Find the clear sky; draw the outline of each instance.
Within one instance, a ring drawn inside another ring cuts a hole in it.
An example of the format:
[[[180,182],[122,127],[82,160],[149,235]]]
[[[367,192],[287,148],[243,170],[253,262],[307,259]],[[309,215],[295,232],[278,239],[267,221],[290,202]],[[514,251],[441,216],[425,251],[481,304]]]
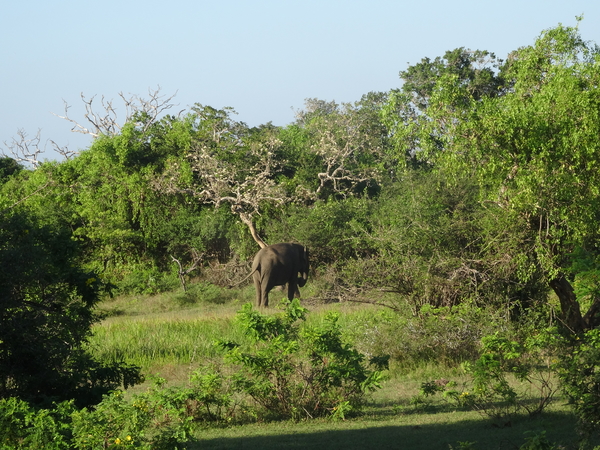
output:
[[[306,98],[352,102],[371,91],[386,91],[400,86],[398,72],[426,57],[434,58],[458,47],[491,51],[501,58],[519,47],[532,44],[541,31],[559,24],[576,25],[575,16],[585,14],[579,28],[583,38],[600,44],[600,0],[505,0],[501,2],[482,0],[395,0],[126,0],[80,1],[62,0],[20,0],[4,2],[0,9],[0,100],[0,144],[11,141],[20,128],[33,137],[40,128],[42,140],[52,139],[62,146],[77,149],[89,147],[90,137],[70,132],[71,124],[54,116],[64,112],[64,101],[71,105],[70,116],[84,123],[80,94],[118,100],[118,92],[147,96],[148,90],[160,87],[163,95],[177,94],[173,101],[181,110],[198,103],[219,108],[231,105],[238,113],[237,118],[252,126],[271,121],[276,125],[286,125],[294,120],[294,111],[302,108]]]

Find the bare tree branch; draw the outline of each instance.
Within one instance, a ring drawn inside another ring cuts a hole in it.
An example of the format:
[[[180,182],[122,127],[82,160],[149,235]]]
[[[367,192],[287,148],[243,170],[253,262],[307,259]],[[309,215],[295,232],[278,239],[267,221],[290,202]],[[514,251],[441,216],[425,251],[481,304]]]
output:
[[[174,106],[171,102],[176,93],[168,97],[160,94],[160,86],[155,90],[149,89],[149,95],[147,99],[136,95],[125,96],[121,91],[119,94],[125,109],[122,120],[119,120],[117,109],[112,100],[108,100],[102,95],[99,107],[94,104],[96,96],[87,98],[81,92],[81,99],[85,106],[85,112],[84,117],[90,125],[83,125],[70,117],[68,111],[71,106],[64,102],[64,115],[53,114],[71,123],[72,125],[71,131],[90,135],[95,138],[102,135],[113,136],[120,134],[123,125],[137,116],[145,120],[139,123],[145,132],[148,127],[157,121],[162,113]]]
[[[211,109],[207,112],[219,118],[213,123],[206,124],[206,140],[201,140],[193,146],[187,156],[185,165],[173,161],[154,182],[154,188],[168,193],[191,195],[203,203],[213,205],[216,209],[225,203],[230,205],[232,213],[236,214],[249,229],[255,241],[263,248],[267,245],[259,235],[254,225],[254,220],[266,203],[278,205],[291,201],[283,188],[276,183],[275,178],[282,162],[276,159],[275,153],[281,142],[274,134],[246,143],[240,138],[240,123],[232,121],[225,115],[228,111],[216,111]]]
[[[177,259],[172,255],[170,255],[172,260],[178,265],[178,274],[182,287],[183,291],[185,292],[187,291],[186,287],[185,276],[192,272],[192,271],[196,269],[202,260],[204,255],[203,253],[199,253],[196,249],[191,249],[192,257],[192,264],[186,269],[184,269],[179,259]]]
[[[39,130],[33,138],[28,138],[27,133],[22,129],[17,130],[17,138],[12,138],[12,142],[9,143],[5,141],[4,144],[9,150],[15,159],[20,162],[31,164],[34,168],[41,164],[39,160],[39,155],[45,152],[40,146],[41,138],[41,130]]]
[[[360,113],[360,108],[347,102],[340,105],[334,102],[326,102],[314,99],[306,99],[306,111],[295,114],[297,119],[313,136],[315,142],[310,149],[322,160],[324,170],[318,174],[320,184],[315,193],[320,194],[326,186],[331,186],[334,192],[347,196],[357,184],[368,182],[379,179],[379,172],[372,165],[361,163],[361,158],[370,155],[378,155],[381,150],[374,137],[368,131],[367,123],[368,117]]]
[[[85,112],[84,117],[90,125],[83,125],[69,116],[69,110],[71,106],[64,102],[64,115],[53,114],[62,119],[66,120],[72,124],[71,131],[89,135],[96,138],[102,135],[114,136],[119,134],[124,124],[136,118],[138,119],[137,125],[141,127],[144,132],[160,118],[161,114],[174,106],[171,102],[177,93],[170,96],[160,95],[160,85],[156,90],[149,89],[149,95],[147,99],[136,95],[125,96],[122,92],[118,94],[123,103],[125,111],[121,122],[112,100],[106,100],[104,96],[101,97],[99,107],[94,103],[96,96],[86,99],[82,92],[81,98],[85,106]],[[70,150],[65,146],[61,146],[53,140],[47,140],[43,149],[40,145],[41,141],[41,129],[31,139],[23,129],[19,129],[16,137],[10,142],[3,143],[17,161],[30,164],[35,168],[41,164],[40,157],[46,150],[46,145],[50,144],[55,152],[67,159],[71,158],[80,152]]]

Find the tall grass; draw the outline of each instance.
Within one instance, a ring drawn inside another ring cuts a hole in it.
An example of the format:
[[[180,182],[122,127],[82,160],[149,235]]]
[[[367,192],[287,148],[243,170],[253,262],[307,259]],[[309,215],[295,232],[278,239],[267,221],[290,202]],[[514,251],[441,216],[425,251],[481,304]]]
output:
[[[93,328],[93,336],[89,343],[90,349],[98,359],[113,361],[122,360],[141,366],[144,371],[154,366],[169,364],[178,365],[202,364],[221,355],[214,343],[218,340],[231,340],[243,344],[247,338],[235,323],[236,311],[242,307],[239,303],[233,302],[208,308],[204,306],[177,310],[175,306],[166,305],[164,298],[146,300],[148,314],[143,314],[143,307],[130,298],[110,302],[109,307],[119,309],[120,314],[106,319]],[[341,308],[338,304],[331,307],[318,307],[308,317],[308,324],[322,323],[327,312]],[[363,308],[342,307],[345,311],[342,316],[342,327],[346,324],[348,317],[359,313]],[[125,307],[130,309],[129,313],[122,312]],[[278,311],[272,307],[273,312]],[[105,303],[102,307],[107,308]]]
[[[236,313],[242,306],[242,301],[230,300],[225,302],[197,303],[181,303],[180,295],[166,294],[161,296],[147,297],[126,297],[105,302],[101,308],[113,315],[96,326],[90,344],[92,352],[102,360],[123,360],[140,366],[145,370],[153,366],[169,364],[178,365],[200,364],[218,356],[218,351],[214,344],[218,340],[230,340],[242,343],[246,338],[235,324]],[[308,305],[307,325],[322,324],[327,314],[332,311],[339,313],[339,323],[345,336],[360,351],[368,356],[387,354],[391,355],[394,366],[409,370],[419,370],[422,366],[455,367],[465,360],[475,356],[481,335],[499,327],[499,320],[493,317],[493,312],[475,308],[430,312],[421,317],[399,314],[381,307],[347,302],[322,305]],[[247,293],[243,291],[239,297],[247,299]],[[268,312],[275,313],[277,308],[269,308]]]
[[[153,319],[121,320],[102,323],[94,328],[94,335],[90,342],[91,349],[97,357],[103,360],[125,360],[146,369],[153,365],[162,364],[174,364],[183,365],[200,363],[217,356],[217,350],[214,343],[219,339],[229,339],[241,341],[245,338],[234,324],[232,318],[198,317],[190,319],[175,318],[171,319],[162,317]]]

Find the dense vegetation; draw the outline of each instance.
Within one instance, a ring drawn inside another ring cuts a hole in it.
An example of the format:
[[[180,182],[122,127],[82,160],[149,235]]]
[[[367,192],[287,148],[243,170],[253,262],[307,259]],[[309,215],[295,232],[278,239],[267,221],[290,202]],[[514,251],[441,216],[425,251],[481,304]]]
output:
[[[331,414],[340,418],[360,405],[363,394],[376,384],[386,355],[396,362],[441,360],[450,366],[469,360],[477,396],[468,397],[438,384],[424,384],[424,396],[443,391],[463,407],[471,406],[501,416],[521,404],[506,377],[539,381],[542,390],[534,413],[542,412],[554,393],[547,390],[547,373],[539,368],[552,356],[547,372],[559,377],[587,437],[597,433],[600,417],[595,370],[600,343],[596,329],[600,323],[600,207],[600,49],[582,39],[577,28],[560,26],[543,32],[533,45],[514,50],[504,61],[490,53],[459,48],[433,60],[427,58],[401,72],[402,88],[385,93],[367,93],[358,102],[343,104],[310,98],[291,125],[250,127],[234,119],[234,111],[197,104],[179,115],[155,114],[157,97],[138,106],[124,124],[96,121],[92,145],[66,161],[42,163],[29,170],[10,157],[0,159],[0,397],[16,403],[1,406],[37,418],[30,408],[73,399],[78,406],[98,404],[103,393],[141,381],[140,370],[120,359],[95,357],[86,345],[99,316],[95,306],[103,296],[158,293],[190,288],[189,281],[216,288],[242,283],[259,242],[299,241],[311,249],[314,302],[351,301],[383,306],[396,316],[395,328],[407,323],[438,343],[412,350],[387,344],[381,334],[365,349],[378,369],[369,368],[365,357],[343,340],[333,316],[324,328],[302,331],[293,324],[305,315],[296,303],[274,323],[247,308],[241,313],[263,347],[258,354],[242,353],[237,342],[220,343],[232,361],[241,366],[237,394],[244,392],[277,416],[297,418]],[[177,398],[207,406],[206,414],[224,420],[229,397],[218,373],[198,375],[195,389]],[[65,402],[54,417],[70,415],[74,429],[90,430],[103,414],[125,408],[133,415],[143,413],[117,395],[106,399],[96,409],[78,411]],[[310,362],[315,390],[313,398],[300,390],[299,370]],[[496,332],[510,331],[510,336],[493,335],[480,316],[491,314]],[[187,435],[187,428],[173,428],[165,446]],[[380,327],[394,339],[406,338],[383,319]],[[79,441],[76,448],[101,448]]]

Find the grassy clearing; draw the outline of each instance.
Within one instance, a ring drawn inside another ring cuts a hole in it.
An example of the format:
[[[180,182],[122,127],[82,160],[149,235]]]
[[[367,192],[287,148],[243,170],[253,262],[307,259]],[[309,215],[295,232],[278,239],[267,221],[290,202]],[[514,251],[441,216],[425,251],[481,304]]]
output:
[[[196,442],[190,444],[189,449],[213,449],[338,448],[459,449],[462,441],[472,443],[472,449],[518,449],[528,436],[544,431],[549,441],[574,449],[576,440],[574,419],[564,401],[556,400],[547,412],[535,418],[517,417],[506,423],[497,423],[473,411],[460,410],[440,397],[429,399],[425,402],[414,402],[422,382],[442,378],[459,381],[465,377],[460,368],[428,362],[417,366],[402,365],[392,361],[389,376],[379,391],[375,392],[361,416],[338,422],[322,419],[298,422],[283,421],[198,429]],[[213,343],[218,339],[231,339],[239,342],[246,339],[234,324],[236,312],[245,301],[231,300],[225,303],[211,302],[181,302],[175,294],[165,296],[120,298],[102,303],[101,309],[109,315],[95,327],[91,347],[99,357],[113,359],[123,358],[129,362],[142,366],[145,374],[157,374],[166,379],[170,385],[181,385],[186,383],[191,373],[200,366],[221,359]],[[340,323],[350,336],[359,340],[357,347],[368,353],[371,340],[359,325],[379,311],[370,305],[345,304],[311,305],[307,323],[319,323],[330,310],[340,313]],[[147,384],[131,389],[134,393],[146,388]],[[243,291],[238,297],[246,299]]]

